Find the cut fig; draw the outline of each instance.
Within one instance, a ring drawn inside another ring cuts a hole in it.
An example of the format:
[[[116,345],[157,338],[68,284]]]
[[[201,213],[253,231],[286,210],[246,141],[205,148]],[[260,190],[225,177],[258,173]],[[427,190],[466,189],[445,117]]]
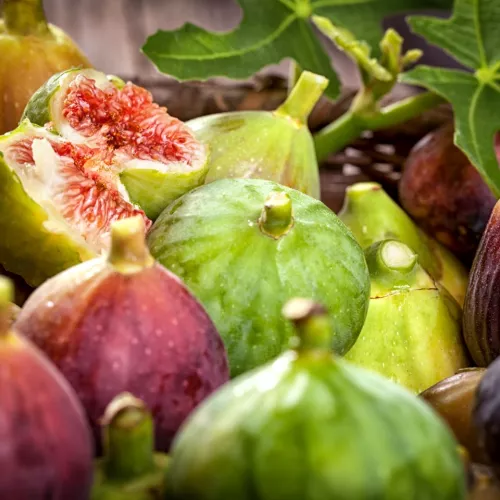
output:
[[[0,138],[0,235],[0,262],[7,270],[20,275],[31,285],[36,286],[55,274],[84,260],[94,257],[109,248],[109,237],[110,225],[113,221],[141,214],[149,228],[150,223],[143,211],[130,203],[126,190],[108,174],[102,163],[92,158],[92,150],[84,145],[73,145],[47,130],[24,121],[16,130]]]
[[[34,123],[48,128],[73,144],[89,148],[94,164],[102,165],[97,169],[113,178],[115,184],[122,182],[132,201],[140,206],[150,218],[155,219],[170,202],[203,182],[207,172],[207,148],[196,139],[191,131],[184,123],[168,114],[166,109],[153,102],[152,95],[145,89],[91,69],[65,71],[54,76],[35,93],[25,109],[24,117]]]

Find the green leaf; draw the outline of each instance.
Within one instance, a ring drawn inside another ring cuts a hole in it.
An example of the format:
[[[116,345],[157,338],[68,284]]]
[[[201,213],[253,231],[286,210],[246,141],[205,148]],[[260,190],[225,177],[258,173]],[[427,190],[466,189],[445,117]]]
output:
[[[456,0],[453,15],[448,21],[423,16],[410,18],[410,24],[415,32],[422,35],[430,42],[441,47],[463,64],[471,68],[475,72],[434,68],[421,66],[401,76],[402,81],[423,86],[439,94],[452,104],[455,116],[455,144],[462,149],[479,171],[494,193],[500,197],[500,171],[494,147],[495,135],[500,129],[500,53],[500,2],[496,0]]]
[[[339,82],[332,68],[330,58],[324,49],[311,22],[311,16],[315,14],[326,17],[339,27],[347,29],[378,51],[377,44],[382,36],[381,21],[387,15],[414,9],[447,7],[451,0],[238,0],[243,10],[243,19],[238,29],[225,33],[212,33],[188,23],[176,31],[159,31],[148,39],[142,50],[162,72],[169,74],[180,80],[202,80],[217,76],[241,79],[247,78],[265,66],[278,63],[286,58],[293,58],[303,70],[323,75],[331,81],[326,94],[334,99],[338,94]]]

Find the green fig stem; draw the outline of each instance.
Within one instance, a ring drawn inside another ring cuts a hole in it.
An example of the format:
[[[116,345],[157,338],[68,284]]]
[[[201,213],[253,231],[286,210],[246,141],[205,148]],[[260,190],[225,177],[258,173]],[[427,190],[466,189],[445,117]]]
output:
[[[50,34],[49,27],[45,15],[42,0],[3,0],[3,10],[2,14],[7,32],[12,34],[24,36],[31,35],[41,36]]]
[[[306,71],[304,71],[300,76],[295,86],[294,86],[285,102],[275,111],[275,114],[282,116],[288,116],[298,121],[301,125],[306,124],[310,114],[322,95],[329,83],[328,79],[322,76]]]
[[[277,239],[283,236],[293,227],[294,223],[292,207],[292,203],[289,195],[284,192],[272,192],[266,200],[259,219],[258,224],[261,231],[268,236]]]
[[[108,260],[114,267],[118,271],[124,274],[133,274],[153,265],[155,262],[148,249],[145,239],[145,224],[142,216],[136,216],[114,222],[111,226],[111,248]]]
[[[154,469],[154,425],[152,416],[142,401],[127,392],[117,396],[107,407],[103,420],[104,469],[108,478],[117,481],[124,480],[128,481],[144,475]]]
[[[400,241],[392,240],[385,240],[378,245],[376,261],[380,271],[396,271],[402,273],[408,273],[414,268],[417,261],[417,256],[409,247]]]
[[[289,73],[288,78],[288,94],[292,94],[291,93],[298,82],[303,71],[299,64],[295,61],[293,59],[290,63]]]
[[[332,337],[332,329],[329,316],[327,310],[322,306],[309,299],[295,298],[287,302],[283,309],[283,313],[284,317],[293,323],[295,327],[299,341],[296,349],[298,352],[309,351],[331,351]]]
[[[315,134],[314,139],[318,162],[325,161],[330,155],[340,151],[355,140],[366,130],[378,130],[391,127],[407,121],[422,114],[426,110],[431,109],[445,101],[442,97],[430,92],[426,92],[405,99],[390,105],[378,111],[371,109],[367,113],[350,110],[332,123]]]
[[[9,330],[12,320],[12,314],[11,305],[13,301],[14,297],[14,288],[11,280],[3,276],[0,276],[0,336],[6,334]]]

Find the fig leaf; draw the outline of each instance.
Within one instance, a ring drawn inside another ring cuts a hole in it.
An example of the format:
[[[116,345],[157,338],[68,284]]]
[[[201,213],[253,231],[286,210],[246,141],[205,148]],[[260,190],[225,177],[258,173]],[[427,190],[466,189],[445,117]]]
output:
[[[500,198],[500,170],[494,148],[494,136],[500,129],[500,116],[496,111],[500,105],[500,32],[498,28],[500,21],[500,4],[495,0],[456,0],[452,17],[447,20],[421,16],[410,17],[410,24],[413,30],[423,36],[430,42],[442,48],[458,61],[474,71],[445,69],[420,66],[400,77],[403,82],[415,84],[428,88],[449,101],[453,106],[455,118],[455,144],[464,151],[496,196]]]
[[[266,65],[274,64],[291,57],[304,70],[324,75],[331,81],[326,93],[331,98],[337,97],[340,85],[332,66],[329,56],[323,47],[313,27],[312,15],[324,16],[341,29],[349,30],[358,39],[373,47],[374,57],[378,55],[378,44],[382,35],[381,23],[384,17],[413,9],[434,8],[445,8],[450,6],[451,0],[237,0],[243,11],[242,22],[235,30],[223,33],[213,33],[189,23],[174,31],[159,31],[148,39],[142,50],[157,67],[161,71],[182,80],[203,80],[211,77],[222,76],[238,79],[249,77]]]

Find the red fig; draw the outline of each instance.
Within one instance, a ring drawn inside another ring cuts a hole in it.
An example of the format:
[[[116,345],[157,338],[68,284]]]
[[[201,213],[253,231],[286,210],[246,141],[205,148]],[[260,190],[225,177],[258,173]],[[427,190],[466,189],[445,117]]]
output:
[[[496,201],[495,197],[476,169],[461,150],[453,144],[453,124],[447,124],[424,137],[414,148],[407,159],[399,186],[399,194],[402,205],[415,221],[429,234],[439,241],[467,263],[471,263],[488,220]],[[500,159],[500,142],[495,148]]]
[[[69,385],[39,350],[11,328],[11,311],[9,303],[13,295],[12,285],[8,279],[0,277],[0,496],[1,500],[88,500],[92,484],[92,442],[91,435],[83,410]]]
[[[229,379],[226,353],[221,339],[213,323],[203,308],[179,279],[156,262],[149,253],[144,239],[145,227],[143,219],[139,216],[114,222],[111,232],[111,248],[108,258],[93,259],[69,269],[46,282],[29,298],[17,321],[18,330],[31,339],[53,360],[75,389],[85,408],[99,443],[99,421],[111,399],[123,392],[129,392],[143,401],[152,412],[155,420],[156,448],[161,451],[167,451],[176,431],[187,416],[203,399]]]

